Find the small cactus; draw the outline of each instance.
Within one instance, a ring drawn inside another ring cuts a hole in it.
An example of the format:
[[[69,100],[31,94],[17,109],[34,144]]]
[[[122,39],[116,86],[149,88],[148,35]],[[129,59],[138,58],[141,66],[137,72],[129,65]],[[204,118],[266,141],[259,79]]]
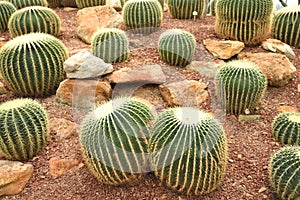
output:
[[[5,0],[9,2],[10,2],[18,9],[25,8],[23,7],[36,6],[41,6],[48,7],[48,3],[47,0]]]
[[[207,0],[168,0],[168,5],[169,11],[172,16],[173,17],[179,19],[193,19],[194,17],[193,12],[195,11],[198,13],[196,17],[197,19],[206,15],[207,5]]]
[[[16,10],[15,6],[12,4],[8,2],[4,1],[0,1],[0,33],[6,31],[7,29],[7,25],[10,17]]]
[[[271,186],[281,200],[299,200],[300,198],[300,159],[300,146],[286,146],[279,150],[271,159],[269,166],[269,178]]]
[[[210,115],[201,111],[196,108],[186,107],[179,107],[175,108],[170,108],[162,112],[154,122],[150,140],[150,144],[151,164],[156,176],[170,188],[179,193],[200,195],[208,193],[216,189],[224,177],[227,163],[227,142],[226,135],[220,123]]]
[[[242,114],[248,109],[251,113],[256,108],[259,102],[264,95],[267,85],[267,79],[265,75],[261,72],[258,66],[254,63],[249,61],[243,60],[237,60],[226,63],[222,68],[218,70],[216,77],[216,90],[218,98],[221,104],[226,110],[229,113],[237,115]]]
[[[97,6],[105,5],[106,4],[106,0],[75,0],[77,7],[81,9],[83,8]]]
[[[125,32],[119,29],[114,29],[105,28],[101,29],[96,33],[94,35],[91,43],[92,47],[92,54],[102,59],[106,62],[111,63],[122,62],[126,60],[129,56],[129,43],[126,35]]]
[[[50,131],[47,115],[43,107],[37,102],[33,100],[29,99],[16,99],[14,100],[8,101],[0,105],[0,151],[9,159],[13,160],[26,161],[32,158],[47,144],[49,137],[49,129]]]
[[[184,67],[190,63],[194,55],[196,46],[196,41],[194,36],[190,33],[180,29],[170,29],[172,30],[168,30],[161,34],[161,35],[158,42],[158,49],[160,57],[162,60],[172,65]]]
[[[21,35],[27,34],[28,33],[37,32],[50,34],[56,36],[58,36],[60,32],[61,23],[60,18],[52,9],[46,7],[38,6],[29,6],[31,7],[26,7],[19,10],[14,13],[9,20],[8,25],[8,27],[11,37],[15,37]]]

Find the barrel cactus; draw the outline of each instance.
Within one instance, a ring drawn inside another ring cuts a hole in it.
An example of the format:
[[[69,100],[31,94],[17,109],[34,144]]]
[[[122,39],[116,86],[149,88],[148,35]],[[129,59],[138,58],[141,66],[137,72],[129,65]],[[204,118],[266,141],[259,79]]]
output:
[[[272,124],[272,132],[275,138],[283,144],[298,145],[300,145],[300,113],[294,112],[283,112],[276,116]]]
[[[158,0],[161,5],[161,6],[164,11],[164,4],[165,0]],[[124,5],[128,0],[120,0],[121,5],[123,8]]]
[[[279,150],[271,159],[269,166],[269,178],[271,186],[274,191],[278,195],[279,199],[286,200],[300,200],[300,183],[299,179],[300,175],[300,146],[286,146]]]
[[[9,2],[10,2],[18,9],[19,9],[30,6],[42,6],[47,7],[48,5],[48,4],[47,0],[5,0]]]
[[[169,11],[172,16],[173,17],[179,19],[193,19],[194,17],[193,12],[196,11],[197,13],[196,18],[199,18],[205,16],[207,8],[207,0],[168,0],[168,5]]]
[[[273,10],[273,0],[259,0],[261,1],[253,0],[218,0],[216,6],[216,19],[215,32],[219,37],[229,39],[241,41],[248,45],[255,45],[259,44],[267,38],[271,31],[271,22]]]
[[[33,32],[47,33],[56,36],[60,33],[60,29],[61,25],[60,17],[51,9],[46,7],[38,6],[29,6],[31,7],[26,7],[19,10],[14,13],[9,20],[8,25],[8,27],[11,37],[15,37],[21,35],[22,35]]]
[[[86,7],[90,7],[104,5],[106,4],[106,0],[75,0],[77,7],[81,9]]]
[[[180,29],[170,29],[172,30],[168,30],[161,34],[161,35],[158,42],[158,49],[160,57],[162,60],[172,65],[184,67],[190,63],[194,55],[196,46],[196,41],[194,36],[190,33]]]
[[[61,81],[64,77],[63,63],[68,57],[68,51],[62,42],[53,36],[42,33],[32,33],[19,36],[8,42],[0,49],[0,73],[6,85],[17,94],[23,96],[42,96],[52,94]]]
[[[15,6],[12,4],[8,2],[4,1],[0,1],[0,33],[6,31],[7,29],[7,25],[10,17],[16,10]]]
[[[146,173],[149,162],[147,146],[149,134],[148,124],[152,117],[150,106],[142,101],[135,98],[124,97],[114,99],[97,107],[94,111],[87,116],[83,122],[80,134],[80,141],[84,159],[89,169],[101,184],[117,185],[134,184],[140,180]]]
[[[236,60],[226,63],[222,68],[218,70],[216,77],[216,92],[221,105],[225,108],[228,113],[239,115],[245,113],[246,109],[252,112],[256,108],[259,102],[264,95],[267,85],[267,79],[265,75],[261,72],[258,66],[254,63],[249,61],[243,60]]]
[[[211,15],[211,16],[215,16],[216,14],[215,10],[216,6],[216,4],[217,0],[210,0],[208,8],[209,12]]]
[[[123,8],[122,14],[124,22],[128,30],[129,28],[134,33],[147,34],[155,31],[159,27],[160,27],[163,15],[162,9],[158,1],[156,0],[130,0],[128,1],[127,1]]]
[[[61,0],[47,0],[48,4],[49,7],[52,8],[56,8],[61,6]]]
[[[151,165],[156,176],[170,188],[180,193],[200,195],[208,193],[216,189],[224,177],[227,163],[227,142],[226,135],[220,123],[210,115],[201,111],[196,108],[186,107],[178,107],[176,108],[170,108],[162,112],[154,122],[153,125],[149,146],[151,158]]]
[[[114,29],[105,28],[101,29],[96,33],[94,35],[91,43],[92,47],[92,54],[102,59],[106,62],[111,63],[122,62],[126,60],[129,56],[129,43],[126,35],[125,32],[119,29]]]
[[[296,48],[300,48],[300,17],[299,19],[300,11],[300,6],[288,6],[290,7],[285,7],[275,12],[273,20],[272,29],[272,35],[273,37],[282,41],[292,46],[295,46]]]
[[[49,129],[50,131],[47,115],[43,107],[36,101],[29,99],[17,99],[8,101],[0,105],[0,150],[6,158],[13,160],[26,161],[32,158],[47,144],[49,137]]]

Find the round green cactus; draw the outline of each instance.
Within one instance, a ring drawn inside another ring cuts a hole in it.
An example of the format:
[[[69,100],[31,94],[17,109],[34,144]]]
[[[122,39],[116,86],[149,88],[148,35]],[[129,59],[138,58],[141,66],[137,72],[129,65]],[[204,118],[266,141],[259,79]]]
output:
[[[75,0],[77,7],[81,9],[83,8],[97,6],[105,5],[106,4],[106,0]]]
[[[147,149],[149,133],[148,124],[152,117],[151,110],[149,106],[140,100],[133,98],[127,98],[125,97],[112,100],[96,108],[92,113],[87,116],[83,122],[80,133],[80,140],[84,159],[89,169],[99,181],[101,183],[112,185],[118,185],[133,184],[139,181],[145,174],[148,164],[148,151]]]
[[[104,60],[105,62],[112,63],[122,62],[126,60],[129,56],[130,51],[129,50],[129,43],[126,35],[125,32],[119,29],[114,29],[105,28],[101,29],[96,33],[94,35],[91,43],[92,47],[92,54]]]
[[[164,4],[165,0],[158,0],[161,5],[162,9],[163,11],[164,9]],[[123,8],[124,5],[128,0],[120,0],[121,5]]]
[[[275,138],[283,144],[298,145],[300,145],[300,113],[292,112],[283,112],[276,116],[272,124],[272,132]]]
[[[197,13],[196,18],[199,18],[205,16],[207,7],[207,0],[168,0],[168,5],[169,11],[172,16],[173,17],[179,19],[193,19],[194,17],[195,16],[193,14],[195,10]]]
[[[255,45],[259,44],[267,38],[271,31],[271,22],[273,10],[273,0],[259,0],[261,1],[253,0],[218,0],[216,6],[216,19],[215,32],[219,37],[229,39],[241,41],[248,45]]]
[[[48,4],[47,0],[5,0],[9,2],[10,2],[18,9],[19,9],[30,6],[42,6],[47,7],[48,5]]]
[[[26,161],[32,158],[47,144],[49,137],[49,129],[50,131],[47,115],[43,107],[37,102],[33,100],[29,99],[16,99],[14,100],[8,101],[0,105],[0,151],[9,159],[13,160]]]
[[[269,165],[269,178],[271,186],[281,200],[300,200],[300,183],[299,179],[300,175],[300,146],[286,146],[279,150],[272,158]]]
[[[258,66],[254,63],[249,61],[243,60],[235,60],[225,64],[222,68],[218,70],[216,77],[216,92],[221,105],[225,108],[228,113],[239,115],[244,113],[248,109],[251,113],[256,108],[259,102],[264,95],[267,85],[267,79],[265,75],[261,72]]]
[[[190,63],[194,55],[196,46],[196,41],[194,36],[190,33],[180,29],[170,29],[172,30],[168,30],[161,34],[161,35],[158,42],[158,49],[160,57],[162,60],[172,65],[184,67]]]
[[[272,36],[277,39],[281,40],[281,41],[286,43],[297,48],[300,48],[300,17],[299,19],[300,11],[300,6],[288,6],[290,7],[285,7],[275,12],[273,19],[272,30]]]
[[[10,17],[16,10],[15,6],[12,4],[8,2],[4,1],[0,1],[0,33],[6,31],[7,29],[7,25]]]
[[[56,8],[61,6],[61,0],[47,0],[48,4],[49,7],[52,8]]]
[[[135,33],[146,34],[156,31],[158,27],[160,27],[163,15],[162,9],[159,2],[156,0],[131,0],[127,1],[123,8],[122,14],[124,22],[127,28],[131,30]]]
[[[215,16],[216,14],[216,10],[215,12],[216,6],[216,4],[217,0],[210,0],[208,8],[208,10],[211,15],[211,16]]]
[[[170,108],[162,112],[154,122],[150,142],[151,164],[156,176],[170,188],[180,193],[200,195],[208,193],[216,189],[222,180],[225,174],[227,162],[227,142],[226,135],[220,123],[210,115],[195,108],[187,107],[178,107],[176,108]]]
[[[52,94],[61,81],[64,77],[63,63],[68,57],[68,51],[62,42],[53,36],[42,33],[32,33],[19,36],[8,42],[0,49],[0,73],[6,85],[17,94],[23,96],[42,96]]]
[[[60,32],[61,23],[60,18],[52,9],[46,7],[38,6],[29,6],[31,7],[26,7],[19,10],[14,13],[10,18],[8,23],[8,27],[11,37],[14,37],[26,34],[33,32],[45,33],[50,34],[56,36],[58,36]]]

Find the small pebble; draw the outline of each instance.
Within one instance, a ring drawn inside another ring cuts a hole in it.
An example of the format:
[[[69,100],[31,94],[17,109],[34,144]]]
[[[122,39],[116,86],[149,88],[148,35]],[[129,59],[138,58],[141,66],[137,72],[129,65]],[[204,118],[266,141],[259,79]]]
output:
[[[233,163],[235,161],[231,159],[227,160],[231,163]]]
[[[261,193],[266,191],[268,189],[265,187],[261,187],[258,192]]]

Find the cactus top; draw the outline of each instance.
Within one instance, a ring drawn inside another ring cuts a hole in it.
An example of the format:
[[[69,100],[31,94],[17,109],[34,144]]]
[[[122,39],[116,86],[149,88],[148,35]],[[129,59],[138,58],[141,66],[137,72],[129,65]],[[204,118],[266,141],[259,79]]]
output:
[[[11,101],[8,101],[0,105],[0,110],[8,110],[20,108],[24,107],[29,104],[34,104],[38,103],[33,100],[28,98],[22,99],[21,97],[20,99],[16,99]]]
[[[292,114],[288,116],[289,120],[296,123],[300,123],[300,113],[292,113]]]
[[[175,118],[183,124],[188,125],[196,125],[201,124],[202,120],[206,120],[211,118],[211,116],[197,109],[190,107],[177,107],[179,108],[174,108],[174,114]]]

